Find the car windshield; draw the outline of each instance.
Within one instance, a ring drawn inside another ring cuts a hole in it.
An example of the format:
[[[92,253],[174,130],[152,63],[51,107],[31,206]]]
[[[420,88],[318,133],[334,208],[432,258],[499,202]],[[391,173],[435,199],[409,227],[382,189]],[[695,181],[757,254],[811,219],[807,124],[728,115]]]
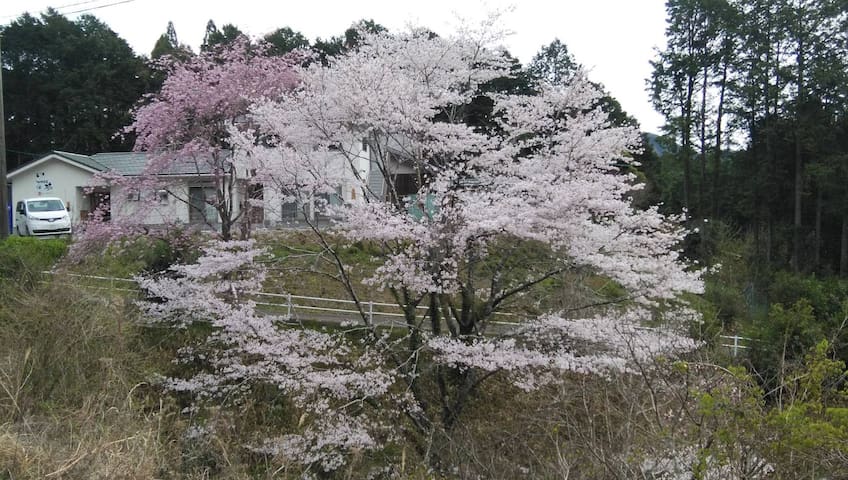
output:
[[[63,203],[59,200],[55,199],[46,199],[42,200],[38,200],[32,201],[27,202],[27,208],[29,212],[41,212],[64,211],[64,207]]]

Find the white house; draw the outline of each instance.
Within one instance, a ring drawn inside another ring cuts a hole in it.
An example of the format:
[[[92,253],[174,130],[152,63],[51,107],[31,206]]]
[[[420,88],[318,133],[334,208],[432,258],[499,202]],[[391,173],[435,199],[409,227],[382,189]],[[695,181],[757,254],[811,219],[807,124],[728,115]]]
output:
[[[376,148],[371,148],[369,155],[369,165],[367,169],[367,185],[369,194],[374,198],[381,201],[388,200],[389,190],[387,183],[391,182],[393,192],[402,197],[416,194],[420,186],[417,172],[414,166],[408,159],[413,148],[409,143],[396,137],[381,137]],[[371,139],[372,143],[377,143],[378,139]]]
[[[53,151],[34,161],[8,173],[12,205],[25,198],[43,196],[58,197],[64,200],[74,223],[86,220],[96,207],[105,204],[111,217],[135,216],[147,224],[153,225],[171,222],[204,225],[219,222],[217,211],[206,201],[214,196],[214,179],[208,171],[203,171],[202,162],[178,162],[165,173],[159,175],[165,186],[149,191],[130,190],[119,185],[112,185],[97,179],[96,174],[108,172],[126,177],[142,175],[147,163],[146,153],[130,152],[98,153],[91,156],[58,151]],[[234,198],[242,198],[243,189],[251,188],[251,198],[262,200],[251,207],[250,215],[254,224],[269,227],[296,225],[303,221],[305,216],[315,219],[314,199],[307,199],[305,203],[287,203],[280,194],[269,188],[236,181]],[[357,201],[360,195],[347,161],[340,155],[330,155],[328,161],[341,172],[345,172],[335,194],[326,196],[326,201],[336,203]],[[355,148],[362,149],[362,157],[367,159],[367,147],[364,143]],[[236,201],[233,208],[237,209],[241,206]]]
[[[93,208],[108,191],[101,188],[91,193],[86,192],[87,187],[91,186],[95,174],[105,170],[105,167],[88,156],[55,151],[6,174],[11,188],[10,200],[12,205],[25,198],[44,196],[57,197],[64,200],[71,216],[72,221],[76,223],[85,218]]]
[[[332,205],[347,204],[363,201],[366,193],[362,191],[368,175],[370,146],[364,139],[348,141],[340,147],[333,147],[329,150],[312,152],[308,160],[312,168],[321,172],[320,176],[334,179],[336,183],[335,192],[305,198],[301,195],[294,195],[289,191],[287,195],[271,190],[265,194],[269,195],[265,202],[269,209],[281,205],[280,212],[269,212],[272,217],[271,223],[297,224],[303,222],[307,216],[312,220],[323,220],[315,204],[319,199]],[[283,197],[291,198],[293,196],[301,197],[295,201],[278,200]],[[310,177],[309,169],[305,169],[302,175]]]

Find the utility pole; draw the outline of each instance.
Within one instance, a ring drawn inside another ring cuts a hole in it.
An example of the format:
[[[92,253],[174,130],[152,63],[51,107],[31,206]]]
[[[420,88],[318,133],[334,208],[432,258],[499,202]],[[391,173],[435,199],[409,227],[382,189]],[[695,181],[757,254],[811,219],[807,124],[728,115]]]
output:
[[[7,238],[10,233],[10,224],[9,226],[10,210],[8,192],[6,162],[5,118],[3,102],[2,67],[2,46],[0,43],[0,209],[2,209],[2,222],[0,222],[0,240]],[[2,41],[2,37],[0,37],[0,42]]]

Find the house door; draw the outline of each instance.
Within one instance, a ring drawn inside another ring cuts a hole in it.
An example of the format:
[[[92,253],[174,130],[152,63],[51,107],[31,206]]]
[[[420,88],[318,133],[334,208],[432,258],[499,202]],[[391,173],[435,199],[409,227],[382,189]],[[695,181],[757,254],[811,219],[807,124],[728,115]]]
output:
[[[215,190],[211,187],[189,187],[189,223],[194,224],[210,224],[217,223],[217,212],[212,204],[215,200]]]
[[[262,184],[253,184],[248,187],[248,194],[249,204],[247,213],[250,224],[255,225],[261,225],[264,220],[264,210],[263,206],[264,194],[264,190]]]
[[[105,189],[95,189],[86,195],[86,199],[88,204],[88,210],[80,209],[80,220],[85,221],[90,219],[90,216],[96,212],[100,212],[100,219],[104,221],[110,220],[111,216],[111,208],[109,191]]]

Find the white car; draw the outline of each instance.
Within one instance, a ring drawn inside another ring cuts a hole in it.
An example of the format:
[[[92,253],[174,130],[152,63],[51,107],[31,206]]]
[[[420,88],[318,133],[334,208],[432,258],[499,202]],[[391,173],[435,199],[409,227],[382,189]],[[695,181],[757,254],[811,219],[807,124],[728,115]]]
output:
[[[16,230],[19,235],[24,236],[71,235],[71,220],[64,203],[61,199],[49,197],[39,197],[18,201],[16,205]]]

